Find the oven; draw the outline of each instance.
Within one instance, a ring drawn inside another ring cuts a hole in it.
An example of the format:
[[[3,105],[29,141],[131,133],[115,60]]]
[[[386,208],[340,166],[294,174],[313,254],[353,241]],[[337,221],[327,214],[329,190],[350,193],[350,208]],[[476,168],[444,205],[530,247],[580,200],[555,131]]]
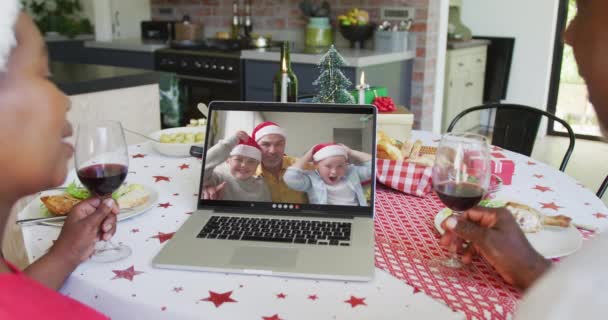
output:
[[[156,70],[174,73],[176,78],[176,83],[179,98],[178,103],[178,119],[173,118],[172,121],[167,121],[168,117],[163,115],[163,127],[183,126],[189,123],[190,119],[196,119],[203,118],[203,114],[198,110],[198,103],[208,104],[215,100],[242,101],[244,96],[242,65],[239,52],[230,54],[213,52],[197,51],[187,51],[171,49],[156,50],[155,56]]]

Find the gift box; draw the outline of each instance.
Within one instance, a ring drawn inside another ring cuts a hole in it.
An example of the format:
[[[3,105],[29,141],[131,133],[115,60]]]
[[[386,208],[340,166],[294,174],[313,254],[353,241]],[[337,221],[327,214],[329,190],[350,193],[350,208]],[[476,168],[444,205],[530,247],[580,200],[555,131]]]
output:
[[[377,181],[393,189],[415,196],[422,197],[429,193],[432,189],[432,167],[420,165],[404,161],[400,161],[383,159],[377,159],[376,163]]]
[[[385,87],[378,87],[374,86],[369,88],[365,90],[365,104],[372,104],[373,101],[375,97],[384,97],[388,96],[388,89]],[[359,102],[359,91],[357,90],[353,90],[349,92],[353,97],[358,105]]]
[[[403,142],[409,140],[411,136],[412,127],[414,122],[414,116],[408,109],[402,106],[397,106],[397,110],[389,113],[378,113],[377,118],[377,130],[382,131],[389,137]]]
[[[512,182],[512,177],[514,173],[514,162],[506,157],[505,155],[499,152],[490,153],[491,158],[490,165],[492,174],[500,177],[504,185],[510,185]],[[472,170],[479,169],[483,167],[480,156],[479,157],[479,152],[469,151],[465,155],[464,163],[470,164],[468,170]]]
[[[512,178],[514,174],[515,169],[515,165],[513,161],[509,159],[503,154],[499,152],[491,152],[492,159],[491,163],[492,173],[500,177],[503,181],[503,185],[510,185],[512,182]]]

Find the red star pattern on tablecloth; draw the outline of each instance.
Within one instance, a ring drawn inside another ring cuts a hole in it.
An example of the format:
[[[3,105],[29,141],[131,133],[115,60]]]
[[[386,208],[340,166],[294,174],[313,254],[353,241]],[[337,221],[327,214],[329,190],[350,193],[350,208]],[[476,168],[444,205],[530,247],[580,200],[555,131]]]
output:
[[[287,295],[281,292],[282,293],[280,293],[276,295],[277,299],[284,299],[288,296]]]
[[[173,290],[174,292],[178,293],[184,290],[183,289],[182,287],[174,287]]]
[[[164,203],[159,203],[158,205],[159,209],[161,207],[166,209],[171,206],[172,206],[172,204],[168,202]]]
[[[229,302],[234,303],[238,302],[237,301],[231,298],[232,291],[227,292],[223,293],[218,293],[211,291],[209,291],[209,297],[204,299],[201,299],[201,301],[208,301],[213,303],[216,307],[217,308],[221,306],[223,304]]]
[[[315,301],[316,299],[317,301],[318,297],[316,294],[311,294],[313,295],[308,295],[308,299],[311,300]]]
[[[345,300],[344,302],[350,304],[352,308],[354,308],[359,305],[363,305],[367,306],[367,304],[365,302],[365,298],[358,298],[354,296],[351,296],[349,300]]]
[[[599,213],[599,212],[592,215],[599,219],[604,219],[608,218],[608,215],[601,213]]]
[[[532,175],[536,178],[540,179],[544,178],[544,175],[538,174],[536,174]]]
[[[158,232],[158,234],[154,236],[150,237],[152,238],[155,238],[159,240],[161,244],[169,240],[174,236],[175,232],[168,233]]]
[[[553,191],[551,187],[547,187],[538,185],[535,185],[535,187],[531,189],[534,189],[544,193],[545,192],[549,191]]]
[[[531,161],[529,161],[526,163],[530,166],[532,166],[536,165],[536,163]]]
[[[133,159],[138,158],[143,158],[147,155],[139,153],[138,154],[132,155],[132,157]]]
[[[275,314],[275,315],[268,317],[262,317],[263,320],[282,320],[284,319],[280,318],[278,314]]]
[[[492,151],[496,152],[499,151],[503,151],[503,148],[497,146],[493,146],[492,149]]]
[[[122,270],[112,270],[112,272],[116,275],[110,280],[119,279],[125,279],[133,282],[133,278],[137,275],[142,274],[143,272],[135,270],[133,264],[132,266],[126,269]]]
[[[174,193],[173,196],[179,196],[179,193]]]
[[[162,308],[161,306],[161,311],[166,311],[167,308],[164,306]]]
[[[185,212],[185,214],[190,215],[194,214],[192,213],[194,212]]]
[[[137,228],[135,228],[131,230],[131,233],[138,233],[140,230]]]
[[[172,178],[165,176],[153,176],[153,177],[155,180],[155,182],[165,181],[170,182],[170,179]]]
[[[541,204],[543,209],[551,209],[557,211],[561,208],[564,208],[558,205],[554,202],[546,203],[542,203],[541,201],[540,205]]]
[[[189,169],[191,167],[187,164],[180,164],[182,165],[178,166],[180,169],[181,170]]]

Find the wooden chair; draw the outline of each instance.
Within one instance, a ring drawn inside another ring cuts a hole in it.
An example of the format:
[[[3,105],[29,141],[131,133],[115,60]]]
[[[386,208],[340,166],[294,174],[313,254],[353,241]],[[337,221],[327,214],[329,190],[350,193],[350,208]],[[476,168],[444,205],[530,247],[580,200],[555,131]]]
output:
[[[559,168],[560,171],[564,172],[573,151],[575,143],[575,136],[573,130],[567,122],[546,111],[526,106],[513,104],[488,104],[474,107],[464,110],[453,119],[446,132],[451,132],[461,118],[470,113],[485,110],[495,110],[496,112],[492,135],[492,144],[503,148],[529,156],[531,155],[537,135],[541,120],[543,116],[558,122],[565,127],[568,133],[569,141],[569,145]]]

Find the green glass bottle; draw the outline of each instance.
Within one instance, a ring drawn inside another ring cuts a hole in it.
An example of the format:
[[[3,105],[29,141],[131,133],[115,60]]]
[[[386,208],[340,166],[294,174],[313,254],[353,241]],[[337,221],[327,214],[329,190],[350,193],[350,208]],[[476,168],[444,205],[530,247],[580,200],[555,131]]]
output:
[[[296,76],[291,67],[290,54],[289,42],[284,42],[281,49],[280,69],[275,75],[273,81],[273,96],[275,102],[297,102],[298,98],[298,81]]]

